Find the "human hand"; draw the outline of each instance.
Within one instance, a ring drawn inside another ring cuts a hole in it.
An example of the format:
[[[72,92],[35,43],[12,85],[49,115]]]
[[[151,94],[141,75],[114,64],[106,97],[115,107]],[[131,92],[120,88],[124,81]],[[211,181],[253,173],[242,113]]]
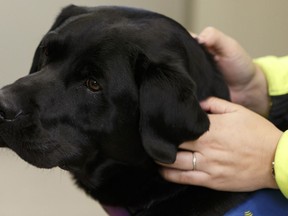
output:
[[[268,89],[266,79],[262,71],[253,62],[251,57],[247,53],[239,44],[237,41],[218,30],[212,27],[207,27],[199,34],[198,39],[199,43],[204,45],[213,56],[220,70],[223,74],[225,80],[228,85],[230,92],[232,102],[242,105],[264,116],[268,116],[270,100],[268,94]]]
[[[231,191],[251,191],[263,188],[278,188],[272,174],[272,162],[274,159],[275,150],[279,139],[282,134],[274,125],[264,118],[257,114],[239,105],[235,104],[216,98],[210,98],[200,104],[203,109],[212,113],[208,116],[211,122],[210,130],[195,141],[186,142],[180,145],[180,150],[177,156],[175,163],[170,165],[165,164],[161,164],[163,167],[160,171],[163,177],[169,181],[184,184],[188,184],[202,186],[218,190]],[[193,170],[192,156],[193,151],[197,160],[195,170]]]

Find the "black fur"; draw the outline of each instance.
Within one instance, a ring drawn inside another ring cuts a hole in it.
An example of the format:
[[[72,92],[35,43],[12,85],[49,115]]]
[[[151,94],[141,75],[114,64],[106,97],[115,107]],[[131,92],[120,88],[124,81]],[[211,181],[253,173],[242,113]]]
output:
[[[154,160],[171,164],[175,159],[178,145],[184,141],[196,139],[209,128],[209,121],[206,114],[199,106],[199,101],[210,96],[214,96],[229,99],[228,90],[222,78],[208,55],[181,25],[170,19],[158,14],[138,9],[119,7],[98,7],[94,8],[78,7],[72,5],[64,9],[43,39],[36,51],[30,74],[3,88],[0,92],[0,140],[26,161],[38,167],[49,168],[58,166],[70,171],[79,186],[101,203],[138,209],[142,209],[138,216],[164,216],[221,215],[245,198],[246,194],[222,192],[196,187],[172,184],[165,181],[161,178]]]

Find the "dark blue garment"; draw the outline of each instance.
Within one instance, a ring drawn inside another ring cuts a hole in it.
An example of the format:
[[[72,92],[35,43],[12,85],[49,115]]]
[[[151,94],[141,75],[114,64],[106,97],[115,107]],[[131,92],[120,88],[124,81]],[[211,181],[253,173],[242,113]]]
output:
[[[284,94],[286,95],[272,96],[271,95],[271,100],[272,104],[268,119],[281,130],[285,132],[288,128],[288,94]]]
[[[243,203],[229,211],[223,216],[288,216],[288,200],[283,196],[279,190],[270,190],[266,189],[268,190],[261,190],[253,193],[250,198]]]

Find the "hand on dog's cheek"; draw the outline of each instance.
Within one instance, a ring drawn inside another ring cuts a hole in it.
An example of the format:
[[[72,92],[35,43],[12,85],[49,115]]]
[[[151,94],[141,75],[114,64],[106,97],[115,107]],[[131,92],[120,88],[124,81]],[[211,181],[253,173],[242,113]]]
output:
[[[201,103],[203,109],[212,113],[209,117],[211,124],[209,131],[207,132],[196,141],[186,142],[180,145],[180,148],[187,150],[178,152],[175,163],[170,165],[162,164],[163,168],[159,171],[166,180],[177,183],[203,186],[218,190],[231,191],[253,191],[262,188],[278,188],[272,174],[272,162],[274,159],[275,149],[282,132],[264,118],[241,106],[216,98],[211,98]],[[193,171],[192,158],[193,151],[197,159],[196,170]]]

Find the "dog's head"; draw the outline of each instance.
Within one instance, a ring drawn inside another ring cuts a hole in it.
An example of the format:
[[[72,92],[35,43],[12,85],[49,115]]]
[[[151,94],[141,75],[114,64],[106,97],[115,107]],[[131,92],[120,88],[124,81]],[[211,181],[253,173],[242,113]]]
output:
[[[124,163],[133,165],[146,159],[147,155],[155,160],[166,163],[172,163],[175,159],[178,145],[183,141],[195,139],[208,130],[209,124],[207,116],[199,107],[199,100],[211,95],[226,97],[228,91],[206,54],[192,37],[180,25],[168,18],[158,14],[141,10],[117,7],[106,7],[90,8],[71,6],[63,10],[48,33],[44,37],[36,51],[30,74],[3,88],[0,92],[0,137],[6,145],[15,151],[25,160],[39,167],[68,166],[77,166],[98,155]]]

